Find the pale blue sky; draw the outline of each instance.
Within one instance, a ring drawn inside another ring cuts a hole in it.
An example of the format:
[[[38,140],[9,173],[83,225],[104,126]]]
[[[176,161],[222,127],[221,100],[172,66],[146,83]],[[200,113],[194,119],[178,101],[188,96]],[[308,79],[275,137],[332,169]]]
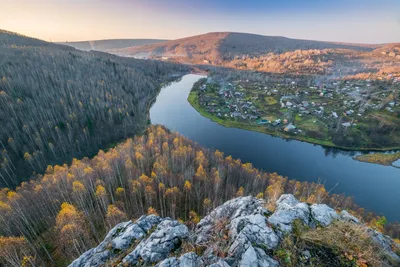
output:
[[[218,31],[232,31],[258,33],[265,35],[277,35],[297,38],[334,41],[369,43],[400,42],[400,0],[249,0],[245,1],[241,0],[34,0],[0,0],[0,28],[17,32],[49,41],[68,41],[119,38],[164,38],[171,39],[209,32]]]

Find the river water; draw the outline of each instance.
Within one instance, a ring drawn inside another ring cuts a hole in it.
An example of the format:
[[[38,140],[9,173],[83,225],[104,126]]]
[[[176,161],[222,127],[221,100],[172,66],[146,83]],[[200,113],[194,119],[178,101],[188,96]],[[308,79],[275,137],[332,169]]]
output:
[[[328,149],[321,146],[293,140],[286,140],[265,134],[234,128],[226,128],[202,116],[188,103],[187,98],[194,83],[203,76],[191,74],[184,76],[181,80],[162,89],[150,110],[151,123],[164,125],[172,131],[178,132],[205,147],[222,151],[226,156],[230,155],[234,158],[239,158],[244,162],[251,162],[254,167],[270,172],[276,172],[281,175],[301,181],[318,182],[324,183],[327,190],[338,194],[343,193],[349,196],[354,196],[356,203],[367,210],[373,211],[380,215],[384,215],[391,221],[400,221],[400,168],[391,167],[359,162],[352,159],[355,153]]]

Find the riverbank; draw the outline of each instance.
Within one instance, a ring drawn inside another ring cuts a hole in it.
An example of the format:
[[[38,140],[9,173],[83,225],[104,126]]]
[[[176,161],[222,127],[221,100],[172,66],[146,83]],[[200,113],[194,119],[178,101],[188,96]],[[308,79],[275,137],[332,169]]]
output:
[[[322,140],[309,137],[306,136],[290,135],[282,131],[277,131],[271,130],[263,126],[236,121],[228,120],[223,119],[208,112],[200,106],[198,99],[198,95],[196,90],[192,90],[189,95],[187,100],[193,108],[203,116],[225,127],[232,127],[252,131],[258,132],[270,135],[279,137],[285,139],[291,139],[323,146],[325,147],[334,148],[350,151],[376,151],[380,152],[394,150],[400,150],[400,147],[376,148],[352,147],[347,147],[339,146],[335,145],[332,141],[328,140]]]

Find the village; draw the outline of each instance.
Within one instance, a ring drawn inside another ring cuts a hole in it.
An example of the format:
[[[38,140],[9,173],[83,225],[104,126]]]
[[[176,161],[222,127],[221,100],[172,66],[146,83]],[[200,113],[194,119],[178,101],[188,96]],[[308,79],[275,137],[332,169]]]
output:
[[[400,78],[388,76],[386,80],[342,80],[336,79],[323,81],[285,78],[263,82],[240,79],[228,81],[222,78],[209,77],[197,90],[198,104],[207,112],[217,117],[219,121],[234,123],[238,126],[247,124],[253,127],[264,128],[266,132],[275,131],[290,135],[306,136],[311,138],[330,141],[335,138],[331,135],[347,133],[366,137],[367,134],[371,135],[370,127],[374,129],[376,123],[383,127],[400,125],[398,115],[400,111],[399,91],[400,85]]]

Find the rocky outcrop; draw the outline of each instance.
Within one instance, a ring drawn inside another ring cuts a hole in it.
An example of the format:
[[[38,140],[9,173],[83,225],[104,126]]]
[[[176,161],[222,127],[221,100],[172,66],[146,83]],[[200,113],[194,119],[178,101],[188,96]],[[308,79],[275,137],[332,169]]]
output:
[[[132,221],[121,223],[116,226],[110,231],[102,242],[96,247],[86,252],[77,259],[71,263],[70,267],[82,267],[99,266],[116,257],[120,252],[128,249],[135,241],[143,239],[147,234],[150,229],[159,224],[161,220],[158,216],[151,215],[149,216],[143,216],[134,223]]]
[[[85,253],[70,265],[74,267],[83,266],[99,266],[111,263],[116,266],[140,266],[179,267],[187,266],[192,267],[235,267],[244,266],[257,267],[280,266],[274,252],[278,249],[284,237],[293,231],[295,221],[299,221],[310,229],[317,227],[326,227],[336,221],[341,220],[347,223],[360,224],[357,218],[344,211],[339,214],[334,210],[326,205],[320,204],[309,205],[298,201],[291,195],[282,195],[276,203],[276,210],[272,213],[266,209],[264,200],[251,197],[240,197],[229,201],[215,209],[198,223],[194,231],[190,232],[185,225],[177,221],[152,215],[142,217],[135,222],[128,222],[122,223],[113,228],[99,246]],[[378,247],[382,249],[392,261],[400,263],[400,257],[392,250],[396,245],[391,239],[371,229],[367,229],[369,234]],[[311,259],[310,251],[303,251],[300,257]]]
[[[273,249],[279,244],[279,238],[268,224],[266,217],[271,213],[264,208],[264,201],[251,197],[242,197],[227,202],[216,209],[198,223],[196,231],[197,239],[197,244],[207,246],[213,243],[215,234],[216,225],[226,222],[224,227],[228,233],[231,243],[229,247],[226,261],[232,264],[230,266],[276,266],[279,264],[269,256],[266,253],[262,248],[269,250]],[[208,250],[205,254],[209,259],[213,251]]]
[[[310,225],[311,221],[309,204],[305,203],[302,203],[295,199],[293,195],[286,194],[281,196],[276,203],[276,209],[274,213],[268,218],[268,222],[275,227],[278,233],[282,236],[286,233],[290,233],[292,230],[292,225],[295,220],[301,220],[305,224]]]
[[[141,260],[147,263],[157,263],[161,261],[167,257],[169,253],[175,249],[180,247],[182,240],[188,238],[188,228],[184,225],[176,221],[170,219],[166,219],[159,223],[156,229],[147,239],[140,242],[138,246],[121,261],[130,265],[135,265]]]

